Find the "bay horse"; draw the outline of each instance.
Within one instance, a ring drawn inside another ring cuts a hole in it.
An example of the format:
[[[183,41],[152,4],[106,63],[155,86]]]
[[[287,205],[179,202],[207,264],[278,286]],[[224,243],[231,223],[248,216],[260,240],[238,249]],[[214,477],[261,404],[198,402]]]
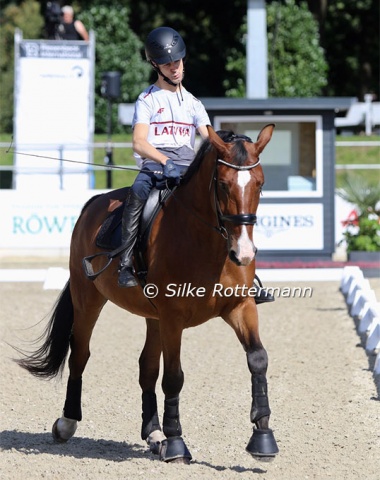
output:
[[[146,284],[130,288],[118,288],[118,258],[112,259],[108,268],[102,268],[102,251],[96,244],[96,237],[105,220],[126,198],[127,187],[95,196],[84,206],[72,233],[69,266],[70,276],[56,303],[42,339],[43,343],[37,350],[16,360],[19,365],[37,377],[52,378],[62,373],[69,352],[69,375],[63,413],[53,425],[53,438],[59,442],[66,442],[73,436],[82,417],[81,402],[82,376],[90,355],[90,337],[101,311],[107,301],[146,319],[146,340],[139,359],[139,382],[142,393],[142,420],[141,437],[162,460],[189,463],[192,457],[183,439],[179,413],[179,396],[185,379],[181,366],[181,338],[184,329],[197,326],[219,315],[233,329],[245,352],[251,377],[252,400],[250,416],[254,431],[245,449],[257,459],[270,460],[279,452],[273,432],[269,427],[270,412],[266,376],[268,357],[260,339],[257,307],[251,289],[255,275],[255,247],[253,233],[264,177],[259,156],[271,139],[274,125],[270,123],[262,129],[255,143],[245,136],[232,134],[226,142],[209,126],[209,138],[202,143],[180,186],[174,190],[153,222],[145,255],[147,269]],[[164,395],[164,410],[161,429],[155,392],[159,373],[161,354],[163,358],[162,388]],[[92,280],[87,277],[81,261],[92,254],[94,267],[103,272]]]

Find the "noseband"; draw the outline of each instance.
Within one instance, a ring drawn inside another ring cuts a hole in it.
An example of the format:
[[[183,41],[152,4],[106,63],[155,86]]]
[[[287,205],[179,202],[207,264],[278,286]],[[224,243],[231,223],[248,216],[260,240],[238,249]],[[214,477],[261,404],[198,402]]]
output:
[[[218,164],[222,164],[230,168],[240,171],[248,171],[256,167],[261,163],[259,159],[255,164],[242,166],[235,165],[222,159],[217,159],[216,162],[213,179],[214,183],[214,189],[215,209],[216,209],[219,227],[218,229],[224,237],[226,234],[226,230],[224,226],[224,221],[236,225],[253,225],[257,223],[257,217],[255,213],[251,213],[230,215],[224,215],[221,210],[220,205],[220,201],[218,193]],[[232,141],[237,140],[242,140],[252,142],[248,137],[241,135],[233,135]]]

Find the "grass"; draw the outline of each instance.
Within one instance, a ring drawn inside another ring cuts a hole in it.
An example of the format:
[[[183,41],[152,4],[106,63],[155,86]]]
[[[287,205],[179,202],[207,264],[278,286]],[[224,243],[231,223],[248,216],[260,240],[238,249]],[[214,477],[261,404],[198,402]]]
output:
[[[132,184],[137,174],[137,171],[116,169],[111,172],[112,188],[120,188]],[[133,156],[133,152],[131,148],[113,148],[112,153],[113,163],[118,166],[137,166]],[[8,147],[11,146],[12,138],[12,134],[0,134],[0,143],[6,143],[8,146],[0,148],[0,166],[9,166],[13,165],[13,155],[11,152],[7,153]],[[95,189],[103,189],[107,188],[107,171],[105,167],[104,169],[95,170]],[[93,157],[94,164],[102,166],[105,165],[106,148],[102,147],[100,148],[94,148]],[[0,188],[10,188],[11,182],[11,172],[0,171]],[[131,143],[132,139],[131,134],[116,134],[112,136],[112,143]],[[105,135],[95,135],[94,139],[94,143],[107,143],[107,136]],[[66,157],[70,159],[69,152]]]
[[[132,184],[137,174],[137,171],[116,169],[111,172],[112,182],[112,188],[120,188]],[[112,155],[113,163],[118,166],[137,166],[133,156],[133,152],[131,148],[113,148]],[[103,189],[107,187],[107,174],[106,170],[97,170],[95,173],[95,188],[99,189]],[[105,148],[94,148],[94,164],[103,165],[105,164],[104,159],[106,155],[106,151]],[[112,143],[131,143],[133,135],[129,134],[112,135]],[[96,135],[94,139],[94,143],[103,143],[107,142],[107,135]]]
[[[380,160],[380,147],[375,145],[373,146],[342,146],[336,147],[336,151],[335,155],[336,165],[341,165],[366,164],[379,166]],[[380,173],[378,169],[374,170],[365,169],[343,170],[338,169],[336,172],[336,186],[340,187],[344,184],[347,177],[354,176],[360,176],[369,184],[373,183],[376,184],[380,182]],[[368,137],[358,136],[346,137],[336,137],[336,141],[356,141],[354,142],[380,141],[380,136],[374,136]]]
[[[346,147],[336,147],[336,165],[363,164],[375,164],[379,165],[380,155],[380,147],[376,146],[361,146],[355,147],[350,146]],[[379,170],[359,169],[361,170],[338,170],[336,173],[336,186],[339,187],[343,184],[346,177],[352,175],[360,175],[371,183],[379,182]],[[121,170],[114,170],[111,175],[112,181],[112,188],[118,188],[132,184],[137,174],[137,171]],[[121,166],[134,166],[136,165],[131,148],[113,148],[113,164]],[[107,175],[106,170],[95,170],[95,189],[103,189],[107,188]],[[13,157],[12,153],[6,153],[8,147],[0,147],[0,166],[9,166],[13,164]],[[359,136],[343,137],[336,137],[336,141],[380,141],[380,136],[373,136],[369,137]],[[105,165],[104,159],[106,153],[105,148],[94,148],[94,164],[101,165]],[[11,172],[0,172],[0,188],[10,188],[11,180]],[[112,136],[112,143],[131,143],[131,134],[116,134]],[[11,145],[12,138],[12,134],[0,134],[0,142]],[[103,143],[107,142],[107,137],[104,133],[103,135],[95,135],[94,143]]]

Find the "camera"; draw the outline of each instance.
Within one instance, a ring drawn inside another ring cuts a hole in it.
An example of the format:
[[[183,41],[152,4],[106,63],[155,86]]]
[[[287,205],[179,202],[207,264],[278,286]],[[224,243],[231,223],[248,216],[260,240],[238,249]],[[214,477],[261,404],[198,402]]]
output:
[[[53,23],[60,23],[62,14],[60,5],[56,2],[48,2],[46,6],[45,17],[46,22]]]
[[[45,15],[45,27],[46,37],[49,39],[62,39],[63,28],[62,25],[62,16],[61,7],[58,2],[47,2],[46,6]]]

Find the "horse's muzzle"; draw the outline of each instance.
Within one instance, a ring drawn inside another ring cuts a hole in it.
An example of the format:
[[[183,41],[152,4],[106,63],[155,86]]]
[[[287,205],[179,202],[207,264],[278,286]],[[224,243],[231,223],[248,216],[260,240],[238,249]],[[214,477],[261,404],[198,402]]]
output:
[[[248,266],[255,258],[257,250],[252,240],[249,239],[247,232],[244,227],[243,230],[239,238],[233,237],[230,239],[229,252],[229,259],[239,266]]]

